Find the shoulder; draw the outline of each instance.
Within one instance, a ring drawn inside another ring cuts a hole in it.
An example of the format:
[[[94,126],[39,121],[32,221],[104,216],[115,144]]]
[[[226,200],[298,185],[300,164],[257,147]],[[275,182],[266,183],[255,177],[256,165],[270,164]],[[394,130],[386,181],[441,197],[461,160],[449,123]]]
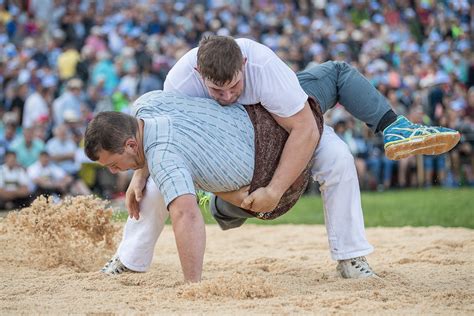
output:
[[[135,100],[132,106],[131,111],[132,115],[137,116],[141,109],[148,108],[156,107],[165,102],[172,96],[169,92],[165,92],[161,90],[155,90],[150,92],[146,93]]]
[[[186,68],[192,68],[196,67],[197,63],[197,57],[198,47],[197,47],[190,50],[179,59],[176,63],[171,70]]]
[[[174,90],[170,88],[170,82],[173,87],[177,87],[184,82],[194,75],[195,68],[197,67],[197,55],[198,47],[192,49],[180,58],[168,73],[165,80],[164,86],[164,90]]]
[[[273,58],[278,58],[276,54],[268,47],[262,44],[250,39],[244,38],[235,39],[241,49],[243,54],[246,59],[247,57],[247,64],[255,66],[264,66],[268,64]]]

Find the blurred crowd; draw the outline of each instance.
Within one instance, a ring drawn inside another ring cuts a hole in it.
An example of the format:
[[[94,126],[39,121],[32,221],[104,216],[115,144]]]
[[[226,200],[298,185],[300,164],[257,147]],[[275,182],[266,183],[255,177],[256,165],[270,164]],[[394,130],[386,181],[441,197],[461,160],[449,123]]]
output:
[[[270,47],[295,71],[329,60],[346,61],[358,69],[386,96],[397,113],[405,115],[415,122],[448,126],[462,132],[462,142],[449,154],[433,157],[414,157],[396,162],[384,158],[381,135],[373,135],[364,124],[355,120],[339,106],[326,115],[326,120],[348,144],[354,155],[362,187],[368,189],[387,189],[395,187],[440,185],[447,186],[473,185],[474,99],[474,57],[471,52],[474,9],[467,0],[436,1],[432,0],[305,0],[254,1],[248,0],[167,1],[163,0],[108,1],[102,0],[0,0],[0,193],[1,207],[15,207],[37,194],[85,194],[92,192],[110,198],[124,194],[130,178],[130,172],[114,175],[87,160],[81,148],[85,127],[95,113],[106,110],[128,111],[132,102],[145,92],[162,88],[167,72],[184,53],[196,46],[203,35],[214,34],[252,38]]]

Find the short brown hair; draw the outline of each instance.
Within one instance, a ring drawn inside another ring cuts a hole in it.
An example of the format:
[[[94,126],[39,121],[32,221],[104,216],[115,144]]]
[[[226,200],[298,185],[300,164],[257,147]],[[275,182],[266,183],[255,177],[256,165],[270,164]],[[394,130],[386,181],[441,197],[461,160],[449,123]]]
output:
[[[127,139],[135,137],[138,127],[138,123],[135,117],[120,112],[106,111],[105,112],[101,112],[89,123],[85,133],[85,153],[91,160],[95,161],[99,159],[99,154],[100,150],[105,150],[112,153],[122,153],[124,150],[124,145]]]
[[[232,37],[212,35],[203,38],[200,42],[197,54],[197,65],[200,73],[204,78],[209,80],[218,85],[222,85],[233,80],[237,72],[242,68],[243,60],[243,56],[240,48],[237,43]]]

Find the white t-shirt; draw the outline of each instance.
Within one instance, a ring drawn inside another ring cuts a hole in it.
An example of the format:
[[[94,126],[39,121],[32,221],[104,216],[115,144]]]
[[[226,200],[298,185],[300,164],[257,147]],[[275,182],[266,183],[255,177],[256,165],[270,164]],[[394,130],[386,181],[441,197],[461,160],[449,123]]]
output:
[[[244,72],[244,91],[237,101],[239,104],[248,105],[260,103],[270,112],[281,117],[288,117],[293,115],[302,110],[308,97],[301,87],[295,73],[269,48],[252,40],[241,38],[243,39],[235,39],[242,51],[243,56],[247,59]],[[198,48],[194,48],[184,55],[169,72],[164,83],[164,91],[179,93],[189,96],[211,98],[205,85],[200,75],[195,68],[197,67],[197,54]]]

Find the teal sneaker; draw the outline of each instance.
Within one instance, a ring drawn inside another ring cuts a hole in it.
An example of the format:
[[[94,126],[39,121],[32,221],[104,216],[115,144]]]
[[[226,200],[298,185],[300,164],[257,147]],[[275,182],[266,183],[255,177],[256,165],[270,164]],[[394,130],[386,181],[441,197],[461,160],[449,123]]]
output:
[[[408,119],[403,116],[398,116],[397,120],[387,127],[383,132],[385,153],[388,158],[392,160],[399,160],[414,155],[424,154],[425,155],[438,155],[446,152],[452,149],[460,140],[460,133],[455,130],[443,127],[427,126],[412,123]]]

